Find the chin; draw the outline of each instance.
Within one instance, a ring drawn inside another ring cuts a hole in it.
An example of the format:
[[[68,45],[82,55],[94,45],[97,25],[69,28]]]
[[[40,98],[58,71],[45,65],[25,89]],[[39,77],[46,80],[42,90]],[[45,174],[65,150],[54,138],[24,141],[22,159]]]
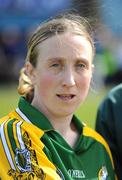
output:
[[[58,114],[62,116],[69,116],[74,114],[76,110],[76,108],[74,109],[70,109],[72,110],[67,109],[69,110],[63,110],[65,109],[61,110],[60,111]]]

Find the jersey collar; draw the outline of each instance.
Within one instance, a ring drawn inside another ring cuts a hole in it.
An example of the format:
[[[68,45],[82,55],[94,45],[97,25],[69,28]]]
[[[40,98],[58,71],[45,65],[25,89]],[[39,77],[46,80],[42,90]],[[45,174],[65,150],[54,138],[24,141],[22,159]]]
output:
[[[24,120],[29,122],[29,121],[36,126],[41,129],[45,131],[47,131],[54,130],[54,129],[47,117],[41,112],[39,111],[33,106],[28,102],[26,101],[24,97],[21,97],[18,104],[18,108],[17,113],[19,113],[19,114]],[[74,114],[72,121],[73,120],[80,134],[82,133],[83,124],[81,122]]]
[[[20,117],[21,115],[22,114],[23,114],[23,119],[27,121],[26,119],[36,126],[43,130],[52,130],[53,128],[51,124],[44,114],[39,111],[33,106],[28,102],[24,99],[26,98],[21,97],[19,101],[18,106],[19,109],[22,113],[19,113]]]

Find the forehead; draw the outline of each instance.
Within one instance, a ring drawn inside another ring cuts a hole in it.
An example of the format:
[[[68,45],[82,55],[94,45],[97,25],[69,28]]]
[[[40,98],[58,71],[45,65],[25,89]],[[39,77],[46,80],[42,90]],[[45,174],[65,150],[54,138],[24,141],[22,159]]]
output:
[[[42,59],[46,57],[47,59],[50,58],[55,57],[70,56],[72,57],[77,55],[78,56],[83,56],[81,55],[88,56],[87,58],[91,58],[91,57],[93,53],[92,46],[90,42],[84,36],[71,34],[69,33],[65,33],[63,34],[55,35],[45,40],[38,45],[38,54]],[[53,57],[50,57],[51,56]]]

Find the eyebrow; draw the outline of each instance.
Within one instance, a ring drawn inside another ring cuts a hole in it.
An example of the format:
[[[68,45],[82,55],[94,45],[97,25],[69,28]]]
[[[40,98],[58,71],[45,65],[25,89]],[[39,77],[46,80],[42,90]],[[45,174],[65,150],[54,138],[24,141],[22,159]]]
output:
[[[62,57],[56,57],[48,59],[48,61],[49,63],[57,61],[59,62],[64,61],[62,62],[66,61],[66,58]],[[86,64],[87,66],[89,61],[87,60],[89,59],[83,58],[77,58],[76,57],[75,62],[79,63],[82,62]]]
[[[48,59],[49,62],[56,61],[63,61],[61,60],[65,61],[66,59],[62,57],[56,57]]]
[[[88,59],[84,58],[76,58],[77,63],[78,62],[81,62],[88,63]]]
[[[47,60],[48,65],[49,64],[54,63],[63,63],[67,60],[65,58],[61,57],[53,57],[55,58],[51,58]]]

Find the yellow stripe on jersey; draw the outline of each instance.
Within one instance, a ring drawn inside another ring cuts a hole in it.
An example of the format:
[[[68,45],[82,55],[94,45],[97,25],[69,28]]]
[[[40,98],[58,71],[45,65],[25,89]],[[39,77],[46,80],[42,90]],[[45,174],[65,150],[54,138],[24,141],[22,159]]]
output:
[[[0,142],[0,178],[2,174],[3,175],[5,173],[6,169],[10,169],[11,167],[5,153],[4,148],[2,148],[3,146],[1,139]],[[3,168],[3,164],[5,167],[6,168]],[[4,177],[4,179],[5,179],[5,178]]]
[[[86,136],[94,138],[94,139],[102,144],[103,144],[107,151],[110,157],[113,167],[114,167],[113,159],[108,145],[101,135],[97,133],[97,132],[90,128],[86,126],[83,128],[83,135]]]

